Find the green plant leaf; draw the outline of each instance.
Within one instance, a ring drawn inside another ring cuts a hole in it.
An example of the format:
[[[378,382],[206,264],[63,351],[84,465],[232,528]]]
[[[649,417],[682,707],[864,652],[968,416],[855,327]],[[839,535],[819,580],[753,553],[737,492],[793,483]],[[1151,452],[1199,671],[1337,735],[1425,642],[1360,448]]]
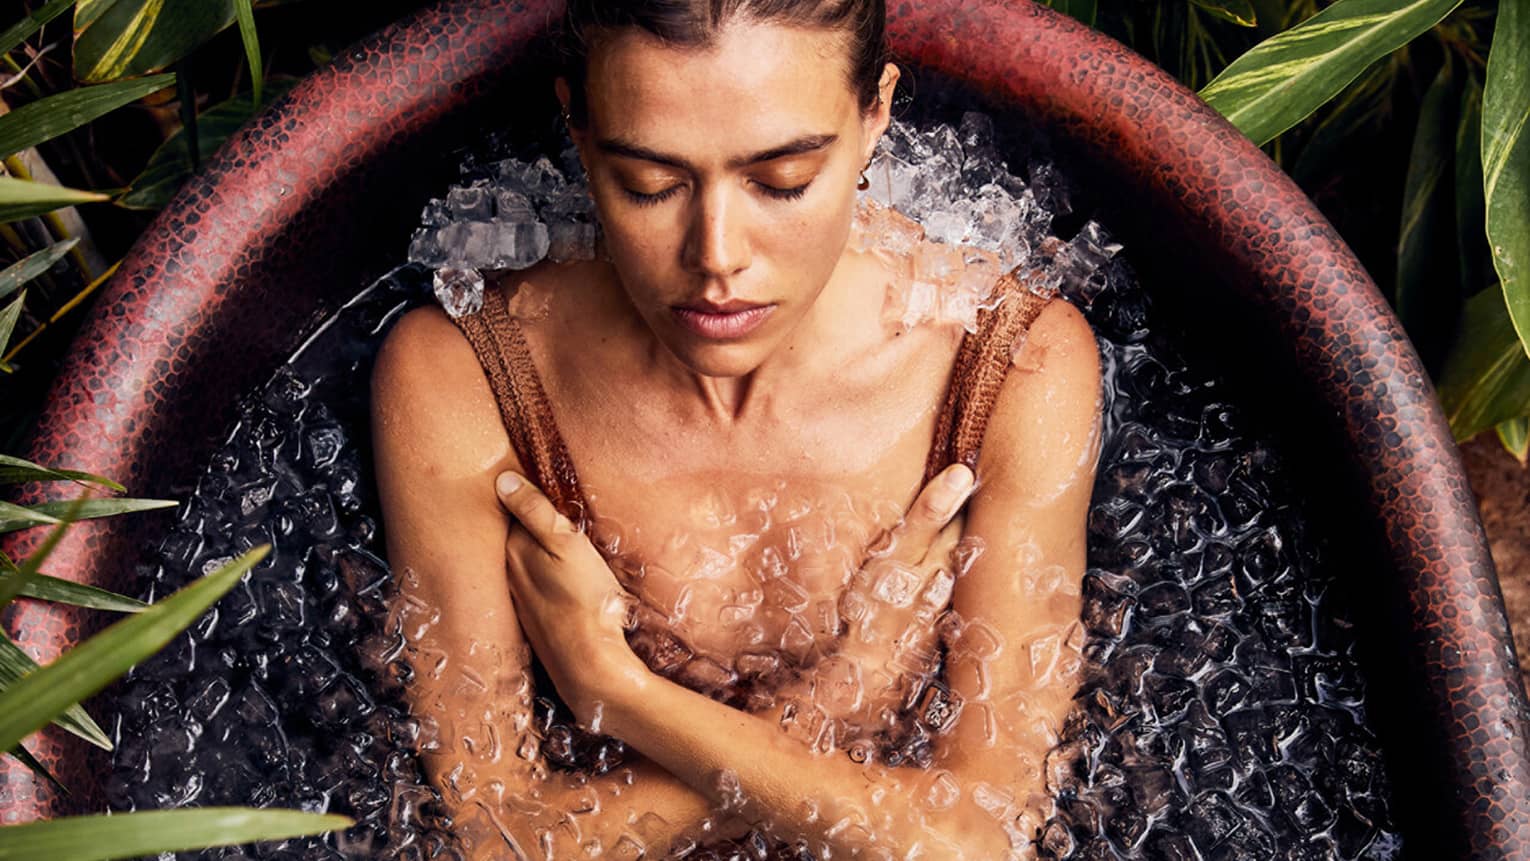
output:
[[[263,70],[258,35],[255,25],[251,0],[235,0],[235,10],[251,76],[254,103],[257,110],[262,101]]]
[[[144,74],[161,69],[192,52],[235,21],[234,0],[101,0],[82,4],[76,10],[74,51],[76,79],[86,84]]]
[[[35,599],[52,601],[92,609],[133,613],[140,612],[150,605],[141,601],[100,588],[38,573],[34,573],[24,580],[14,594],[6,595],[5,587],[0,587],[0,597],[7,601],[17,594]],[[20,568],[0,551],[0,584],[12,576],[17,576]]]
[[[24,292],[2,310],[0,310],[0,352],[6,348],[22,309],[25,298]]]
[[[1219,18],[1244,27],[1256,27],[1258,22],[1256,11],[1250,0],[1191,0],[1192,3]]]
[[[49,468],[22,459],[0,454],[0,484],[10,484],[34,481],[76,481],[96,484],[118,492],[126,492],[124,487],[111,479],[80,471]]]
[[[194,809],[156,810],[121,814],[69,817],[0,828],[0,858],[4,861],[103,861],[218,846],[232,845],[318,834],[350,827],[354,821],[341,815],[249,808],[211,807]]]
[[[1485,227],[1505,302],[1523,350],[1530,356],[1530,0],[1500,0],[1487,67],[1483,98],[1482,163],[1486,208]]]
[[[0,223],[12,222],[38,215],[63,207],[108,200],[109,196],[101,193],[79,190],[7,177],[0,177]]]
[[[116,201],[118,205],[132,209],[162,209],[191,174],[184,131],[178,129],[160,145],[152,155],[143,171],[132,182],[129,191]],[[198,116],[197,145],[201,163],[205,163],[226,140],[249,120],[254,111],[254,100],[248,95],[241,95],[202,111]],[[267,95],[274,99],[290,90],[297,81],[271,82]]]
[[[1510,321],[1499,290],[1483,290],[1466,301],[1458,330],[1458,336],[1445,362],[1438,391],[1454,437],[1459,442],[1506,421],[1530,414],[1530,358],[1526,357]]]
[[[35,774],[49,782],[62,795],[67,796],[71,794],[41,762],[37,761],[23,745],[18,745],[7,753],[14,757]]]
[[[4,558],[4,571],[0,573],[0,610],[29,586],[31,579],[36,576],[42,564],[55,549],[66,533],[70,512],[65,521],[50,532],[40,545],[18,567],[8,557]],[[84,500],[76,500],[75,507],[81,504]]]
[[[50,0],[52,1],[32,12],[25,18],[0,33],[0,54],[8,53],[38,31],[44,25],[65,11],[73,4],[74,0]]]
[[[1461,0],[1340,0],[1295,27],[1265,40],[1235,60],[1199,92],[1202,97],[1258,145],[1264,145],[1338,94],[1376,60],[1403,46],[1444,18]]]
[[[198,618],[270,551],[268,545],[250,551],[136,615],[118,621],[48,665],[23,677],[0,695],[0,749],[8,750],[70,706],[91,696],[145,658],[153,654]]]
[[[1049,0],[1048,4],[1050,8],[1068,15],[1091,27],[1095,25],[1097,14],[1097,0]]]
[[[128,498],[88,499],[82,502],[74,519],[82,520],[115,516],[120,514],[162,509],[175,507],[178,503],[172,500],[134,499]],[[21,510],[25,515],[0,508],[0,533],[9,532],[45,521],[22,522],[30,517],[35,518],[38,514],[61,518],[69,512],[73,503],[69,501],[44,502]],[[11,506],[14,510],[20,506]]]
[[[26,283],[49,269],[79,242],[79,237],[72,237],[29,255],[0,272],[0,297],[4,297],[17,290]]]
[[[94,484],[119,492],[126,491],[123,486],[108,478],[81,471],[45,467],[23,459],[0,454],[0,484],[13,484],[40,481],[73,481]]]
[[[1485,207],[1480,140],[1482,97],[1482,85],[1475,75],[1468,74],[1462,96],[1455,142],[1454,186],[1456,191],[1455,222],[1457,241],[1456,253],[1462,296],[1471,296],[1490,284],[1487,274],[1491,253],[1487,243],[1485,229]]]
[[[113,110],[173,84],[175,79],[174,74],[162,74],[139,79],[72,89],[31,102],[0,117],[0,157],[8,156],[69,132]]]
[[[5,501],[0,501],[0,532],[7,532],[38,525],[50,525],[62,522],[58,517],[26,507]]]
[[[51,722],[56,725],[100,748],[108,751],[113,749],[110,739],[102,729],[77,702],[69,706]],[[39,669],[37,663],[10,639],[0,635],[0,694],[9,689],[24,676]]]
[[[1398,241],[1395,309],[1428,367],[1438,369],[1438,361],[1453,332],[1454,317],[1459,313],[1460,296],[1455,287],[1457,271],[1450,265],[1455,245],[1450,221],[1453,205],[1446,169],[1452,164],[1453,133],[1459,100],[1450,64],[1443,65],[1424,95],[1413,141],[1405,184]]]
[[[1523,416],[1496,425],[1497,434],[1502,444],[1509,453],[1516,457],[1522,466],[1526,466],[1530,461],[1530,417]]]
[[[27,597],[94,609],[132,613],[141,612],[150,605],[136,599],[103,589],[37,573],[23,587],[20,594]]]

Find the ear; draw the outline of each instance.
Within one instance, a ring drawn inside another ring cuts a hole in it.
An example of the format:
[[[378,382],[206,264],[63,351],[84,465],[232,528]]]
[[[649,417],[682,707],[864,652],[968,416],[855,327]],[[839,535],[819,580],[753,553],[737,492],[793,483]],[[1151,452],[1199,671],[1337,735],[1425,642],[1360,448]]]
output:
[[[862,155],[862,161],[869,160],[874,153],[878,142],[890,123],[890,114],[892,98],[901,73],[896,64],[888,63],[885,67],[878,86],[879,92],[879,101],[864,117],[867,150]]]
[[[571,98],[571,91],[567,79],[559,75],[554,82],[555,94],[560,104],[563,116],[568,116],[570,112]],[[571,124],[567,124],[567,130],[572,140],[580,152],[581,160],[583,160],[584,154],[585,132],[575,127]]]

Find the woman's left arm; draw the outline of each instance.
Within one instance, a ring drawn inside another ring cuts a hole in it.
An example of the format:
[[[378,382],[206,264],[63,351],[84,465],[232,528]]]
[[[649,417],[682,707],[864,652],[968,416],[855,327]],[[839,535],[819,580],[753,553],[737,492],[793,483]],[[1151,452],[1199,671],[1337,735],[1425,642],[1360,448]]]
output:
[[[766,823],[780,837],[878,857],[899,857],[919,844],[933,857],[990,859],[1016,855],[1027,836],[1016,832],[1015,816],[1044,786],[1042,761],[1075,694],[1080,587],[1085,563],[1085,522],[1099,448],[1100,378],[1096,342],[1081,314],[1066,302],[1053,301],[1033,323],[1008,375],[989,425],[967,522],[968,532],[984,539],[985,550],[956,584],[951,603],[962,621],[948,659],[948,678],[963,710],[929,771],[857,763],[839,751],[822,756],[783,733],[777,723],[726,706],[651,673],[625,646],[613,598],[620,590],[592,547],[528,484],[506,497],[506,504],[527,528],[512,539],[511,591],[530,600],[520,604],[528,638],[578,717],[627,742],[677,778],[751,821]]]

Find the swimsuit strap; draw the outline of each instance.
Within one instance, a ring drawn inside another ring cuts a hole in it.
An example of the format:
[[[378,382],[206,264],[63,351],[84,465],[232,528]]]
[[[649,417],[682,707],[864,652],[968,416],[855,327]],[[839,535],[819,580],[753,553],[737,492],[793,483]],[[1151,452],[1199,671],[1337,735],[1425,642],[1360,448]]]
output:
[[[472,346],[486,374],[514,450],[529,479],[544,491],[558,510],[580,525],[589,509],[565,443],[557,427],[554,414],[531,357],[520,322],[508,313],[508,298],[499,290],[488,290],[481,311],[452,319]],[[976,332],[963,335],[926,463],[924,479],[926,483],[948,465],[959,461],[974,469],[989,419],[1008,370],[1016,342],[1050,300],[1025,288],[1011,275],[1005,275],[995,289],[1003,294],[998,306],[979,312]]]
[[[926,484],[948,465],[959,462],[975,470],[979,451],[989,419],[1010,366],[1012,353],[1020,337],[1051,299],[1026,289],[1013,274],[1006,274],[994,289],[1003,295],[998,306],[979,312],[977,332],[964,335],[956,360],[944,403],[939,414],[933,443],[927,459],[924,480]]]
[[[485,300],[481,311],[453,319],[473,348],[485,372],[514,450],[529,480],[544,492],[557,509],[576,524],[582,524],[588,507],[565,443],[557,428],[552,408],[537,373],[520,322],[508,312],[508,298],[498,289],[485,290]]]

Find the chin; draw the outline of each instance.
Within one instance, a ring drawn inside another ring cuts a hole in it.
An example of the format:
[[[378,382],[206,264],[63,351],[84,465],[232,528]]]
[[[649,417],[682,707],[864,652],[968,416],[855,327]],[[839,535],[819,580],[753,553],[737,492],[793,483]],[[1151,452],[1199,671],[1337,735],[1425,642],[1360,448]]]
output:
[[[697,343],[692,340],[688,343],[673,345],[671,349],[679,360],[693,371],[704,376],[724,378],[742,377],[756,370],[763,362],[768,352],[766,346],[758,343],[743,342],[723,344],[717,343]]]

